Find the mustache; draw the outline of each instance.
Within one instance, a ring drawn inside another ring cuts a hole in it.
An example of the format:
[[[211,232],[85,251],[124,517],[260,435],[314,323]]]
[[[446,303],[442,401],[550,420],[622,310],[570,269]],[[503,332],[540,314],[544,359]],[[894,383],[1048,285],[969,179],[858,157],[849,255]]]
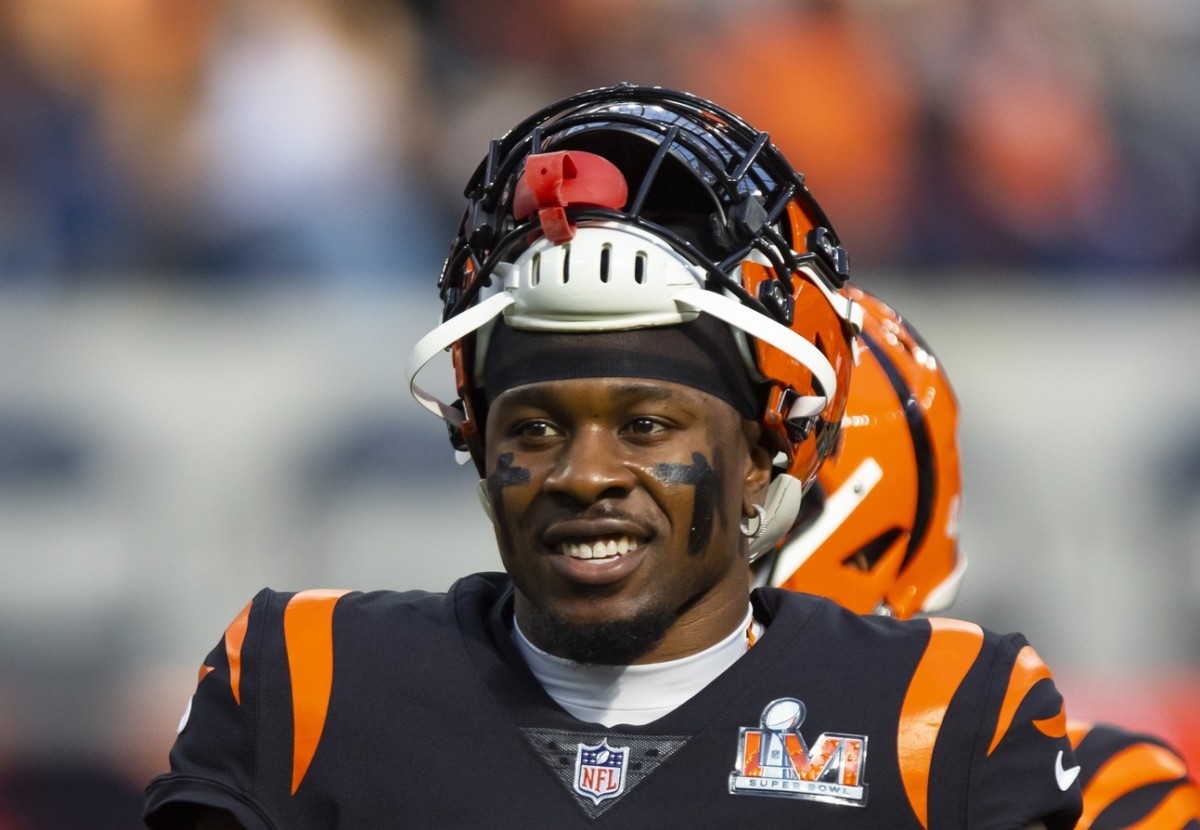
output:
[[[635,514],[622,508],[608,500],[582,505],[572,502],[556,505],[550,520],[555,521],[561,521],[565,519],[598,520],[637,522],[638,518]]]

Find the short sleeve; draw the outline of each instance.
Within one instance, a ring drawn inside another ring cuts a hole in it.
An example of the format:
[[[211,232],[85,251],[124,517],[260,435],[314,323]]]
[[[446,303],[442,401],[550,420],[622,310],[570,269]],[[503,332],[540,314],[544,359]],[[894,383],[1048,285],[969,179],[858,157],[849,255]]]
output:
[[[1068,830],[1075,826],[1082,804],[1079,769],[1069,740],[1063,700],[1045,663],[1021,635],[1009,635],[1000,642],[997,656],[991,672],[971,777],[969,811],[970,827],[988,830],[1018,830],[1041,820],[1049,830]]]
[[[144,814],[147,825],[155,830],[190,826],[198,806],[218,808],[229,811],[248,830],[269,830],[275,826],[253,800],[257,770],[257,714],[260,704],[254,684],[262,637],[274,593],[265,589],[242,609],[200,667],[197,686],[180,721],[178,735],[170,754],[170,771],[154,779],[148,787]]]

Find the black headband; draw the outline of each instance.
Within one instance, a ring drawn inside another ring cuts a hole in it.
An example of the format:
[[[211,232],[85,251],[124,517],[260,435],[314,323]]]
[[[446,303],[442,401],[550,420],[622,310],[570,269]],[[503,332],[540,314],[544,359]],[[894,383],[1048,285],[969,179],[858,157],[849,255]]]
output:
[[[588,332],[547,332],[512,329],[499,320],[492,331],[484,364],[483,379],[484,393],[489,404],[503,391],[523,384],[576,378],[627,377],[675,382],[711,394],[730,404],[746,419],[757,420],[761,414],[760,397],[727,324],[703,314],[695,320],[685,324],[620,331]]]

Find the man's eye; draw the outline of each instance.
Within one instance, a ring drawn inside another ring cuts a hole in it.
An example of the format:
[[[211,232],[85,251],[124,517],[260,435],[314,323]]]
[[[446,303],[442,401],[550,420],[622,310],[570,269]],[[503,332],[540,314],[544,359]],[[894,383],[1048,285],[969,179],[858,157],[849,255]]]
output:
[[[551,437],[558,434],[558,430],[550,423],[542,420],[531,420],[521,424],[518,431],[521,436],[527,438],[540,438]]]
[[[656,419],[646,417],[635,419],[628,424],[627,431],[636,435],[650,435],[659,433],[665,431],[665,425]]]

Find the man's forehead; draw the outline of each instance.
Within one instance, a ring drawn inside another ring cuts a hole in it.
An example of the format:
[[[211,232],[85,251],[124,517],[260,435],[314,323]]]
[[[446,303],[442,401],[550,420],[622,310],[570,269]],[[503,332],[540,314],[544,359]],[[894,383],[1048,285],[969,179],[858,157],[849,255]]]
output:
[[[720,398],[746,418],[756,419],[760,408],[759,394],[730,330],[724,323],[702,316],[695,321],[680,325],[624,331],[588,332],[537,332],[514,329],[498,323],[490,339],[483,374],[484,393],[490,403],[508,389],[539,382],[615,378],[635,379],[649,385],[676,384]]]

